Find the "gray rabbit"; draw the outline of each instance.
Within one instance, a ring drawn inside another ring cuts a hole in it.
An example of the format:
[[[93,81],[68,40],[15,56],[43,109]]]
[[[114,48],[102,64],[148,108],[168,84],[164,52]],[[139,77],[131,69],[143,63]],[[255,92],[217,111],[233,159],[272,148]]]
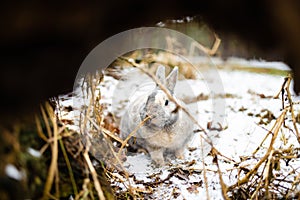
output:
[[[133,131],[145,120],[144,124],[139,128],[134,136],[129,140],[129,144],[134,148],[138,149],[141,148],[146,149],[155,163],[160,166],[164,165],[164,153],[174,153],[177,158],[183,158],[183,152],[187,143],[188,143],[193,134],[193,124],[191,120],[182,109],[181,109],[172,101],[168,97],[162,89],[157,84],[155,89],[137,97],[131,103],[130,101],[126,111],[121,119],[120,127],[122,139],[126,139],[132,131]],[[169,75],[165,77],[165,66],[159,66],[156,73],[158,79],[172,95],[176,99],[174,95],[174,90],[178,77],[178,69],[176,66]],[[180,105],[184,106],[183,102],[179,101]]]

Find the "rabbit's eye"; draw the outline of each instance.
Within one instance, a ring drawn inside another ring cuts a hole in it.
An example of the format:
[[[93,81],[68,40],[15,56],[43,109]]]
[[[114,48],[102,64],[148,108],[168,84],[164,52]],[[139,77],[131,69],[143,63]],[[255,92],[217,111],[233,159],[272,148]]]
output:
[[[167,106],[169,102],[167,99],[165,102],[165,106]]]

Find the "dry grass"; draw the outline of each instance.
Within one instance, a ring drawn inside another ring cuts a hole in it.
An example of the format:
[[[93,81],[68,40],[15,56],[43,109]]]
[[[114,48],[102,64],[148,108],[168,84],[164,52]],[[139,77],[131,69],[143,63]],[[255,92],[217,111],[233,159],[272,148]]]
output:
[[[296,132],[297,138],[299,142],[299,136],[296,124],[295,123],[296,121],[293,107],[294,103],[291,96],[290,90],[291,76],[287,76],[280,90],[280,92],[273,97],[278,99],[281,94],[283,105],[281,115],[276,120],[272,128],[268,132],[266,136],[254,152],[239,163],[236,164],[240,173],[245,175],[243,177],[239,177],[236,183],[228,187],[228,190],[234,199],[259,199],[263,198],[268,199],[281,199],[279,198],[288,199],[299,198],[299,191],[295,190],[299,183],[299,169],[294,169],[283,178],[278,178],[274,175],[280,171],[280,160],[284,160],[289,159],[289,161],[296,160],[300,155],[299,149],[293,146],[287,149],[278,149],[273,146],[278,137],[280,130],[285,127],[285,120],[287,119],[287,115],[289,112],[293,120],[294,130],[289,129]],[[267,150],[263,151],[263,156],[258,160],[259,156],[257,154],[268,137],[271,137]],[[244,166],[243,162],[250,159],[257,160],[255,165],[250,168]],[[284,100],[287,97],[289,104],[284,106]],[[294,173],[298,173],[295,177]],[[295,181],[288,181],[292,179]]]
[[[294,103],[291,96],[290,89],[291,77],[289,76],[286,78],[281,90],[282,97],[287,97],[289,104],[283,107],[281,115],[278,117],[273,126],[268,132],[265,139],[261,142],[261,146],[267,137],[272,137],[268,147],[263,156],[259,159],[255,165],[250,168],[244,168],[242,162],[235,162],[240,175],[236,183],[232,185],[228,186],[224,183],[222,176],[222,172],[219,166],[219,156],[223,156],[222,152],[218,152],[209,140],[209,138],[205,136],[206,132],[191,115],[189,112],[176,101],[151,73],[143,69],[143,67],[136,63],[131,59],[125,58],[123,57],[122,59],[133,66],[139,69],[154,80],[168,96],[178,107],[188,114],[189,117],[197,124],[199,129],[203,131],[204,134],[203,139],[211,145],[214,159],[216,164],[223,196],[224,199],[234,198],[243,199],[278,198],[290,198],[298,196],[300,195],[297,191],[293,192],[292,188],[295,188],[299,182],[299,175],[296,176],[296,180],[290,183],[287,181],[288,177],[283,180],[276,179],[273,175],[275,170],[277,170],[276,166],[279,164],[279,160],[287,159],[297,159],[299,156],[299,152],[297,148],[281,149],[275,149],[274,144],[278,137],[280,130],[285,127],[285,122],[287,113],[290,113],[293,122],[295,134],[299,141],[299,133],[296,124],[296,119],[293,107]],[[207,187],[206,169],[203,164],[203,176],[206,189]],[[250,159],[257,160],[256,152],[249,156]],[[290,185],[283,187],[281,182]],[[209,199],[209,193],[208,190],[206,198]],[[231,158],[226,158],[227,160],[232,162]],[[277,94],[275,98],[279,98]],[[292,176],[292,172],[288,175]],[[246,175],[242,176],[243,172]],[[257,150],[261,148],[258,146]],[[297,172],[299,168],[294,171]]]
[[[67,166],[68,175],[73,191],[74,199],[142,199],[151,196],[159,184],[166,184],[172,176],[183,177],[192,173],[199,173],[199,170],[190,167],[194,163],[187,163],[183,166],[171,166],[169,176],[162,180],[157,180],[152,183],[138,182],[143,188],[136,186],[138,181],[126,172],[122,164],[123,156],[122,149],[126,147],[129,139],[144,122],[139,125],[124,142],[118,136],[118,127],[113,126],[113,117],[104,113],[104,107],[100,104],[101,92],[97,86],[104,80],[101,74],[86,76],[82,86],[82,91],[91,103],[81,109],[80,124],[80,133],[74,133],[61,126],[51,107],[47,104],[41,108],[46,135],[38,118],[36,119],[38,134],[46,142],[40,152],[44,152],[49,148],[52,156],[42,199],[52,198],[57,199],[61,197],[59,170],[59,151],[61,151]],[[300,181],[299,169],[295,169],[282,178],[278,178],[273,174],[278,173],[278,167],[280,160],[287,160],[292,161],[300,157],[300,149],[295,147],[284,149],[278,149],[273,146],[278,137],[281,129],[285,128],[286,115],[290,114],[293,121],[293,130],[300,143],[300,136],[297,127],[294,106],[290,91],[291,76],[286,78],[276,98],[288,98],[288,105],[283,101],[282,112],[266,135],[265,139],[261,142],[256,151],[240,160],[236,161],[225,156],[226,154],[218,151],[214,146],[207,135],[206,131],[188,111],[176,101],[169,92],[154,75],[144,68],[148,58],[141,63],[136,63],[132,58],[122,57],[118,61],[139,69],[157,83],[170,99],[191,118],[201,131],[200,141],[204,141],[211,145],[212,150],[211,155],[218,170],[207,169],[203,160],[201,172],[203,176],[203,185],[199,183],[199,187],[206,187],[206,199],[210,199],[210,193],[208,187],[207,173],[215,173],[218,177],[224,199],[277,199],[281,198],[290,199],[300,197],[299,193],[296,189]],[[225,173],[231,173],[237,170],[238,176],[235,183],[229,186],[225,184],[223,177]],[[87,173],[82,172],[81,181],[73,175],[77,170],[69,159],[70,154]],[[219,162],[233,162],[235,167],[231,170],[226,171],[220,168]],[[113,189],[114,194],[105,186],[105,182],[99,176],[99,168],[104,171],[105,177]],[[271,138],[267,149],[261,148],[267,138]],[[178,193],[175,188],[169,198],[175,198]],[[96,168],[92,161],[97,159],[100,164]],[[248,160],[253,160],[253,165],[245,164]],[[262,156],[257,155],[258,151],[262,152]],[[158,178],[159,174],[152,176]],[[116,141],[119,145],[112,144]]]
[[[65,177],[65,169],[61,168],[63,160],[67,166],[68,182],[71,184],[72,192],[68,195],[72,195],[74,199],[95,199],[95,196],[102,200],[107,199],[113,199],[112,191],[104,187],[105,192],[104,194],[101,184],[106,181],[99,179],[99,171],[103,168],[100,166],[97,171],[92,163],[89,152],[90,146],[89,142],[84,146],[80,137],[78,137],[78,133],[71,132],[63,125],[59,121],[54,113],[54,109],[47,103],[40,109],[43,117],[43,121],[40,121],[38,117],[36,117],[37,130],[38,134],[45,142],[44,146],[40,150],[41,153],[45,153],[49,149],[51,153],[51,159],[45,184],[42,199],[59,199],[64,197],[65,191],[61,191],[61,187],[66,187],[62,181],[61,183],[61,177]],[[44,123],[47,133],[47,137],[42,127]],[[74,172],[81,173],[81,176],[74,176]],[[64,159],[60,159],[59,155],[62,155]],[[79,170],[77,165],[83,167]],[[80,189],[80,183],[82,183],[82,188]],[[83,172],[87,169],[87,173]],[[82,176],[82,180],[78,178]],[[70,155],[72,162],[70,161]]]

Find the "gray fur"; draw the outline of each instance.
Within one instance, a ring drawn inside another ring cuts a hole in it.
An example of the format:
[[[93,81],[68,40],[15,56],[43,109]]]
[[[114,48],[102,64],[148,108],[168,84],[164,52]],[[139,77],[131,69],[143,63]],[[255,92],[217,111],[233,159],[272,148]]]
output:
[[[120,127],[122,139],[126,139],[131,132],[136,129],[143,120],[149,116],[152,116],[138,130],[135,135],[135,138],[131,138],[128,143],[135,148],[143,148],[148,151],[153,161],[158,165],[164,165],[164,153],[167,152],[175,153],[176,158],[183,158],[183,152],[193,133],[193,124],[189,118],[181,109],[177,108],[176,104],[166,97],[168,96],[157,86],[155,89],[135,99],[135,101],[129,103],[128,108],[122,117]],[[157,69],[156,76],[173,95],[178,76],[178,71],[177,67],[174,68],[167,78],[165,78],[165,68],[161,66]],[[183,102],[179,103],[184,106]]]

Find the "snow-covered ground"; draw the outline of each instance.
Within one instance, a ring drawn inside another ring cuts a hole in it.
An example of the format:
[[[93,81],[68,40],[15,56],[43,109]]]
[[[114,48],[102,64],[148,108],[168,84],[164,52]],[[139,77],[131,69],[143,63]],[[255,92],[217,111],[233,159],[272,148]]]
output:
[[[250,169],[266,151],[271,137],[266,140],[261,149],[256,155],[257,160],[253,159],[241,163],[242,156],[251,156],[263,140],[282,112],[282,100],[273,98],[280,90],[284,80],[283,76],[241,71],[236,71],[221,69],[216,76],[204,77],[194,80],[180,80],[175,91],[182,100],[190,100],[202,94],[204,98],[186,105],[202,127],[207,128],[207,124],[212,123],[221,130],[207,130],[215,148],[225,156],[233,160],[220,159],[219,164],[225,184],[229,186],[235,183],[240,175],[236,164],[238,163]],[[195,132],[194,137],[185,152],[185,160],[169,158],[166,166],[159,168],[152,164],[149,154],[141,153],[129,153],[123,166],[130,175],[130,179],[123,183],[117,178],[112,181],[112,185],[122,191],[126,191],[130,185],[135,188],[139,187],[149,199],[205,199],[209,197],[213,199],[223,199],[216,166],[211,155],[207,155],[210,150],[210,145],[204,143],[200,136],[203,132]],[[141,88],[153,87],[148,83],[142,87],[141,83],[147,83],[149,80],[139,72],[135,72],[119,82],[110,76],[105,76],[103,82],[98,86],[102,95],[101,103],[107,104],[107,112],[113,112],[117,118],[121,116],[127,101],[133,95],[126,88],[136,92]],[[81,97],[64,95],[60,97],[60,112],[61,119],[70,119],[74,121],[79,121],[79,108],[90,103]],[[291,146],[300,147],[295,134],[287,128],[282,128],[273,148],[285,149]],[[287,165],[284,161],[280,160],[280,170],[276,176],[283,177],[293,170],[295,175],[290,178],[296,177],[300,172],[300,157]],[[283,64],[241,60],[230,60],[235,63],[239,61],[244,65],[270,68],[275,65],[275,69],[286,69]],[[211,91],[209,82],[221,84],[222,94]],[[293,129],[290,116],[287,114],[286,126]],[[78,130],[78,123],[74,122],[69,128]],[[70,106],[74,109],[68,112],[61,108]],[[295,105],[296,115],[300,110],[299,106]],[[293,99],[296,103],[300,99],[293,95]]]

